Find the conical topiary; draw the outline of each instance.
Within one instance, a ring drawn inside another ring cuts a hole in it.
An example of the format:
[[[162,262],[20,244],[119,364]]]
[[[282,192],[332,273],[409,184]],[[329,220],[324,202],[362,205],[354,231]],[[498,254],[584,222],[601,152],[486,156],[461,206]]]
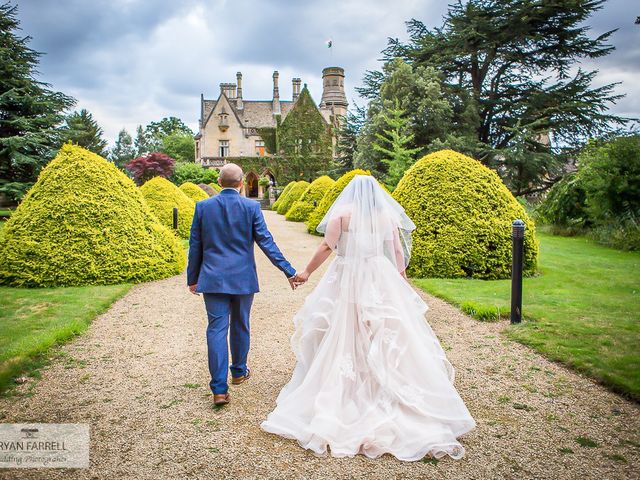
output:
[[[318,178],[311,183],[303,193],[299,200],[295,201],[289,210],[285,215],[286,220],[299,222],[306,221],[311,213],[318,205],[326,193],[335,183],[335,181],[326,175]]]
[[[336,199],[353,178],[356,175],[370,175],[370,172],[363,170],[357,169],[346,173],[340,177],[326,193],[318,205],[308,217],[308,232],[316,235],[320,235],[316,229],[320,222]]]
[[[0,283],[14,286],[31,287],[74,286],[148,281],[179,274],[184,268],[186,259],[184,249],[174,234],[161,224],[149,208],[135,184],[115,166],[101,157],[80,147],[67,144],[62,147],[56,157],[41,172],[38,179],[4,227],[0,248]]]
[[[469,277],[485,279],[509,278],[510,274],[512,249],[511,232],[512,221],[520,218],[526,223],[524,271],[529,274],[534,273],[536,269],[538,246],[535,236],[535,226],[520,203],[516,200],[495,172],[474,159],[451,150],[443,150],[425,156],[406,171],[393,194],[417,227],[413,235],[413,250],[408,274],[417,277]]]
[[[310,184],[306,181],[298,181],[290,190],[287,194],[285,198],[283,198],[280,204],[277,209],[277,213],[283,215],[290,209],[294,202],[299,199]]]
[[[165,178],[157,176],[144,183],[140,188],[145,199],[162,224],[168,227],[172,228],[173,222],[173,208],[177,206],[178,212],[178,235],[183,238],[188,238],[190,234],[191,224],[195,208],[195,203],[176,186]]]
[[[286,185],[286,186],[277,199],[270,208],[276,212],[279,206],[286,197],[291,189],[296,183],[297,182],[293,181]]]
[[[191,182],[184,182],[179,188],[192,200],[197,203],[202,200],[209,198],[209,195],[201,188],[197,185]]]

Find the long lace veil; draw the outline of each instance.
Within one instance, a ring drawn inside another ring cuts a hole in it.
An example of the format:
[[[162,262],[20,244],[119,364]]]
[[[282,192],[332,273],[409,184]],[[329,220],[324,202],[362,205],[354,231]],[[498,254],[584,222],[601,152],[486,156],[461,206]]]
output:
[[[348,259],[363,259],[385,255],[396,267],[401,272],[405,270],[409,263],[411,254],[411,233],[416,227],[404,210],[378,183],[373,177],[366,175],[356,175],[337,198],[318,226],[317,231],[324,234],[330,246],[336,248],[339,237],[346,235],[343,254]]]

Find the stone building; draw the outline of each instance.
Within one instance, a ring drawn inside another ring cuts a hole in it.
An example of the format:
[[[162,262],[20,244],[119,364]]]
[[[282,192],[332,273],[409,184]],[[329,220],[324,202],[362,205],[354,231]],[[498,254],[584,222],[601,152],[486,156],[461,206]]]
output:
[[[236,74],[236,83],[221,83],[218,98],[214,100],[205,99],[201,94],[201,108],[199,124],[199,131],[195,137],[196,148],[195,155],[196,162],[206,167],[217,168],[229,162],[237,163],[245,167],[245,193],[249,197],[263,198],[265,189],[258,182],[260,177],[267,177],[274,183],[278,182],[273,172],[267,167],[254,167],[261,162],[248,161],[270,156],[265,147],[265,143],[258,133],[259,129],[267,127],[276,128],[278,116],[282,121],[293,108],[301,92],[301,78],[292,78],[293,95],[290,100],[281,99],[279,92],[279,75],[276,70],[273,74],[273,94],[271,100],[246,100],[243,96],[241,71]],[[328,67],[322,70],[323,82],[323,93],[318,109],[327,124],[339,122],[340,118],[346,116],[348,104],[344,88],[344,69],[339,67]],[[246,167],[249,163],[253,167]]]

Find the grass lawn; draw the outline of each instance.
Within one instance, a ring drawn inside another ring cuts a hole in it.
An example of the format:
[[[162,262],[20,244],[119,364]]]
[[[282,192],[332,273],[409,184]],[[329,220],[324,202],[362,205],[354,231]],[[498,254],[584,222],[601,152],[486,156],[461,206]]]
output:
[[[32,289],[0,287],[0,393],[12,385],[14,378],[41,365],[46,361],[45,354],[49,348],[85,331],[95,316],[107,310],[112,303],[126,293],[131,288],[130,283],[121,285],[47,288]]]
[[[540,240],[539,276],[524,279],[523,312],[525,320],[522,324],[510,326],[504,331],[507,336],[533,348],[551,359],[562,362],[596,379],[614,390],[640,401],[640,253],[619,251],[600,246],[585,238],[560,237],[542,233],[537,236]],[[472,313],[499,309],[507,315],[510,305],[510,280],[489,281],[462,279],[414,279],[415,284],[426,291],[459,306]]]

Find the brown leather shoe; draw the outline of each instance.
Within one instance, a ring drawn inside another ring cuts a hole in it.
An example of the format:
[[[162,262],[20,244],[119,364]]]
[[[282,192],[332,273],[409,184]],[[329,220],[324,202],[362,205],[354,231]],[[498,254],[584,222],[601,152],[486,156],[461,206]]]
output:
[[[214,399],[214,405],[219,406],[227,404],[230,402],[230,395],[227,391],[227,393],[219,394],[215,394],[213,395]]]
[[[249,368],[247,368],[247,372],[246,375],[239,377],[232,377],[231,383],[234,385],[238,385],[241,384],[251,377],[251,373]]]

